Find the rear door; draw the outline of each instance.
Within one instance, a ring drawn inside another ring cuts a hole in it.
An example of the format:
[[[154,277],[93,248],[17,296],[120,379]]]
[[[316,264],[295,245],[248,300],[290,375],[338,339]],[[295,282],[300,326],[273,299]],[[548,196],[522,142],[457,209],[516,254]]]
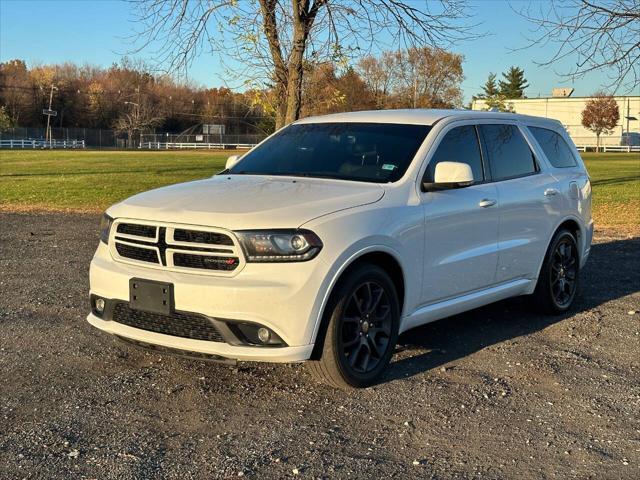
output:
[[[474,184],[468,187],[420,193],[425,219],[425,254],[424,259],[423,304],[429,304],[485,288],[493,284],[497,262],[498,217],[498,199],[496,185],[487,181],[487,168],[483,161],[476,128],[473,124],[458,123],[439,134],[439,142],[434,153],[429,160],[422,181],[432,182],[436,164],[442,161],[462,162],[470,165],[474,176]]]
[[[551,231],[561,213],[562,202],[556,179],[539,163],[530,145],[517,124],[498,124],[492,123],[479,126],[485,153],[490,167],[492,178],[497,188],[500,207],[498,250],[498,267],[495,281],[499,283],[522,278],[535,278],[545,252]]]

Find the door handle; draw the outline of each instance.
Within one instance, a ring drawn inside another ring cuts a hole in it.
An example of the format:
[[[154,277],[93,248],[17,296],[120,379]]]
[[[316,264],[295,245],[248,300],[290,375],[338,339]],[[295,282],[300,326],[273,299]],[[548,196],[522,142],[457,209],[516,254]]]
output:
[[[494,199],[484,199],[480,201],[478,205],[483,208],[487,208],[492,206],[496,204],[498,202]]]
[[[558,194],[560,192],[556,189],[552,188],[549,188],[544,191],[544,195],[547,196],[554,196]]]

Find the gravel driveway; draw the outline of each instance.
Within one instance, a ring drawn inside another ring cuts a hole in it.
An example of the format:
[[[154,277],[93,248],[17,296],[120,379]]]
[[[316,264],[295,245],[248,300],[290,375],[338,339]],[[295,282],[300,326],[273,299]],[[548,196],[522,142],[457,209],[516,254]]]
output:
[[[640,238],[611,230],[598,233],[574,314],[553,318],[531,314],[521,299],[506,301],[405,333],[385,382],[373,388],[346,393],[315,384],[301,366],[241,364],[237,368],[148,353],[120,343],[90,326],[85,320],[88,308],[88,266],[97,242],[98,217],[85,215],[1,213],[0,218],[0,478],[280,478],[551,478],[640,479],[640,312],[640,271]]]

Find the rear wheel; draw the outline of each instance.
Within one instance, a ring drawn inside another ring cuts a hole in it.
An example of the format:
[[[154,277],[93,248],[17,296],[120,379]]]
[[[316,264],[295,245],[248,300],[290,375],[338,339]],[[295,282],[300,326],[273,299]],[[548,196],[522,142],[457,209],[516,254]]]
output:
[[[532,296],[536,306],[545,313],[556,314],[563,313],[570,308],[577,293],[579,276],[579,260],[577,243],[573,234],[566,230],[560,230],[554,237],[547,252],[538,280],[536,288]]]
[[[337,286],[327,307],[328,324],[319,360],[307,362],[307,366],[316,379],[339,388],[352,387],[366,387],[376,383],[383,373],[390,360],[397,340],[400,310],[399,303],[394,285],[388,274],[382,269],[374,265],[365,264],[350,272]]]

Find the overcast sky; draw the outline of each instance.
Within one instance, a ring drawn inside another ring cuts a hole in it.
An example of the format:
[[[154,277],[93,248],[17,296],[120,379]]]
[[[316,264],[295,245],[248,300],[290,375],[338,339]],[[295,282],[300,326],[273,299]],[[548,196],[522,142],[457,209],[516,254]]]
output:
[[[0,0],[0,61],[17,58],[26,60],[29,66],[35,63],[56,63],[67,61],[107,66],[117,61],[132,48],[126,39],[135,28],[130,4],[116,0],[78,0],[72,1]],[[526,45],[526,37],[533,27],[514,12],[513,8],[518,9],[526,3],[489,0],[474,0],[472,22],[481,24],[477,30],[490,33],[485,37],[455,46],[452,50],[465,56],[463,88],[466,100],[479,91],[489,72],[503,72],[511,65],[523,67],[531,87],[525,92],[528,97],[548,96],[554,87],[573,86],[576,90],[574,96],[589,95],[608,82],[605,73],[594,73],[570,83],[555,72],[567,70],[572,62],[570,58],[562,65],[546,68],[536,65],[535,61],[543,61],[553,54],[552,47],[529,49],[513,53],[512,49]],[[199,84],[210,87],[224,85],[224,71],[219,59],[209,54],[202,54],[188,71],[189,78]],[[150,59],[151,52],[143,52],[136,57]]]

